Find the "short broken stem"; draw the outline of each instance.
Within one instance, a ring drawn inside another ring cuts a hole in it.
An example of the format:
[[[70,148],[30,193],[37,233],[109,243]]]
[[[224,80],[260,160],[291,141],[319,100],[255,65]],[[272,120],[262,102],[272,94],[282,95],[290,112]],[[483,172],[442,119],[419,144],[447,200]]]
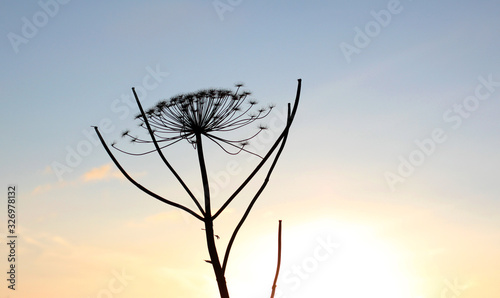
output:
[[[281,238],[282,224],[282,220],[279,220],[278,237],[278,256],[277,267],[275,276],[272,288],[271,298],[273,298],[275,294],[276,286],[279,273],[280,269],[281,259]]]

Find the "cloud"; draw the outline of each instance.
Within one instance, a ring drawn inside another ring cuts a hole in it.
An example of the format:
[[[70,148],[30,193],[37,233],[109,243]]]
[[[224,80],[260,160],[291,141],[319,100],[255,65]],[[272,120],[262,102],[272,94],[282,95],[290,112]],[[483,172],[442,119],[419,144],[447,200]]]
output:
[[[35,188],[32,192],[32,194],[38,194],[46,192],[51,190],[55,187],[54,186],[53,184],[42,184],[44,185],[39,185],[35,187]]]
[[[112,169],[112,165],[109,163],[102,166],[95,168],[94,168],[82,175],[82,178],[84,182],[86,182],[98,180],[121,179],[123,178],[121,173],[119,171],[115,170]]]
[[[46,175],[50,175],[54,174],[54,173],[51,166],[47,165],[42,172],[42,174]]]
[[[33,195],[38,195],[52,191],[68,187],[74,187],[79,186],[85,183],[105,180],[116,179],[125,179],[123,175],[118,170],[114,169],[114,166],[110,163],[97,167],[93,168],[82,175],[78,179],[71,181],[63,181],[52,183],[41,184],[35,187],[31,193]],[[51,169],[48,165],[40,174],[50,174]],[[131,176],[138,177],[144,176],[148,173],[144,172],[132,173],[134,174]]]
[[[26,254],[33,254],[37,256],[56,256],[61,258],[71,256],[77,247],[72,244],[67,240],[61,236],[48,233],[44,233],[32,234],[26,233],[23,235],[26,245],[23,249],[25,250]]]
[[[32,195],[36,195],[48,192],[53,190],[60,189],[61,189],[67,186],[74,185],[76,184],[74,182],[70,182],[60,181],[62,182],[52,183],[42,184],[35,187],[32,192]]]

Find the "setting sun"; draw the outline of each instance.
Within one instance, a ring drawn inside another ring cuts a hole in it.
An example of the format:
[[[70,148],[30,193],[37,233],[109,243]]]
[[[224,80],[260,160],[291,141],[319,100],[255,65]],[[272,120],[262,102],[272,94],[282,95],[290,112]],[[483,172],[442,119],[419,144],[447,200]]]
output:
[[[403,254],[384,242],[384,239],[377,239],[373,231],[353,224],[341,223],[330,220],[317,220],[312,222],[291,226],[284,225],[283,237],[282,262],[278,284],[276,297],[302,297],[310,295],[314,297],[331,297],[358,298],[362,297],[411,298],[410,276],[406,270],[404,260],[400,259]],[[265,289],[270,287],[276,264],[276,235],[270,234],[252,241],[252,248],[238,256],[244,259],[237,267],[249,269],[233,276],[238,286],[233,289],[235,297],[265,297]]]

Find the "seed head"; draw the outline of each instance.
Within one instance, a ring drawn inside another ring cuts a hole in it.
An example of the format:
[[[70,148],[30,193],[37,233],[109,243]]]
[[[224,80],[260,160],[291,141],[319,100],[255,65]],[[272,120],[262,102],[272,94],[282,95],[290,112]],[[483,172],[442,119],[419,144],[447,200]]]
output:
[[[265,126],[259,126],[259,132],[249,137],[235,140],[223,137],[221,134],[239,129],[265,117],[269,114],[270,109],[261,108],[252,113],[252,110],[257,103],[256,99],[247,100],[250,91],[239,91],[244,83],[236,83],[236,92],[228,89],[205,89],[194,93],[180,94],[159,102],[145,112],[147,120],[158,143],[161,143],[163,148],[184,139],[192,144],[196,144],[196,138],[203,136],[218,144],[227,153],[234,154],[243,151],[242,147],[247,145],[249,140],[256,136]],[[129,136],[133,143],[151,143],[152,141],[131,136],[129,131],[125,131],[121,137]],[[143,115],[138,115],[134,118],[140,121],[141,128],[147,129]],[[236,149],[236,153],[228,148]]]

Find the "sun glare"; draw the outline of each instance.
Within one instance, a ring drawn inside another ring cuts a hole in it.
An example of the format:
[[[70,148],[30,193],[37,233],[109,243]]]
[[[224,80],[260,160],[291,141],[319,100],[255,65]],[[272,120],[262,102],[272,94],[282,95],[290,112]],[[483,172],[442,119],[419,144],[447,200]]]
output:
[[[409,276],[404,267],[398,260],[399,253],[381,239],[377,239],[370,230],[350,225],[336,223],[330,220],[322,220],[292,227],[284,225],[282,251],[282,263],[275,297],[331,297],[354,298],[376,297],[391,298],[412,298],[409,281]],[[276,235],[268,235],[252,240],[252,246],[238,253],[239,270],[233,270],[230,282],[232,295],[236,297],[269,297],[270,291],[276,268],[277,252]]]

